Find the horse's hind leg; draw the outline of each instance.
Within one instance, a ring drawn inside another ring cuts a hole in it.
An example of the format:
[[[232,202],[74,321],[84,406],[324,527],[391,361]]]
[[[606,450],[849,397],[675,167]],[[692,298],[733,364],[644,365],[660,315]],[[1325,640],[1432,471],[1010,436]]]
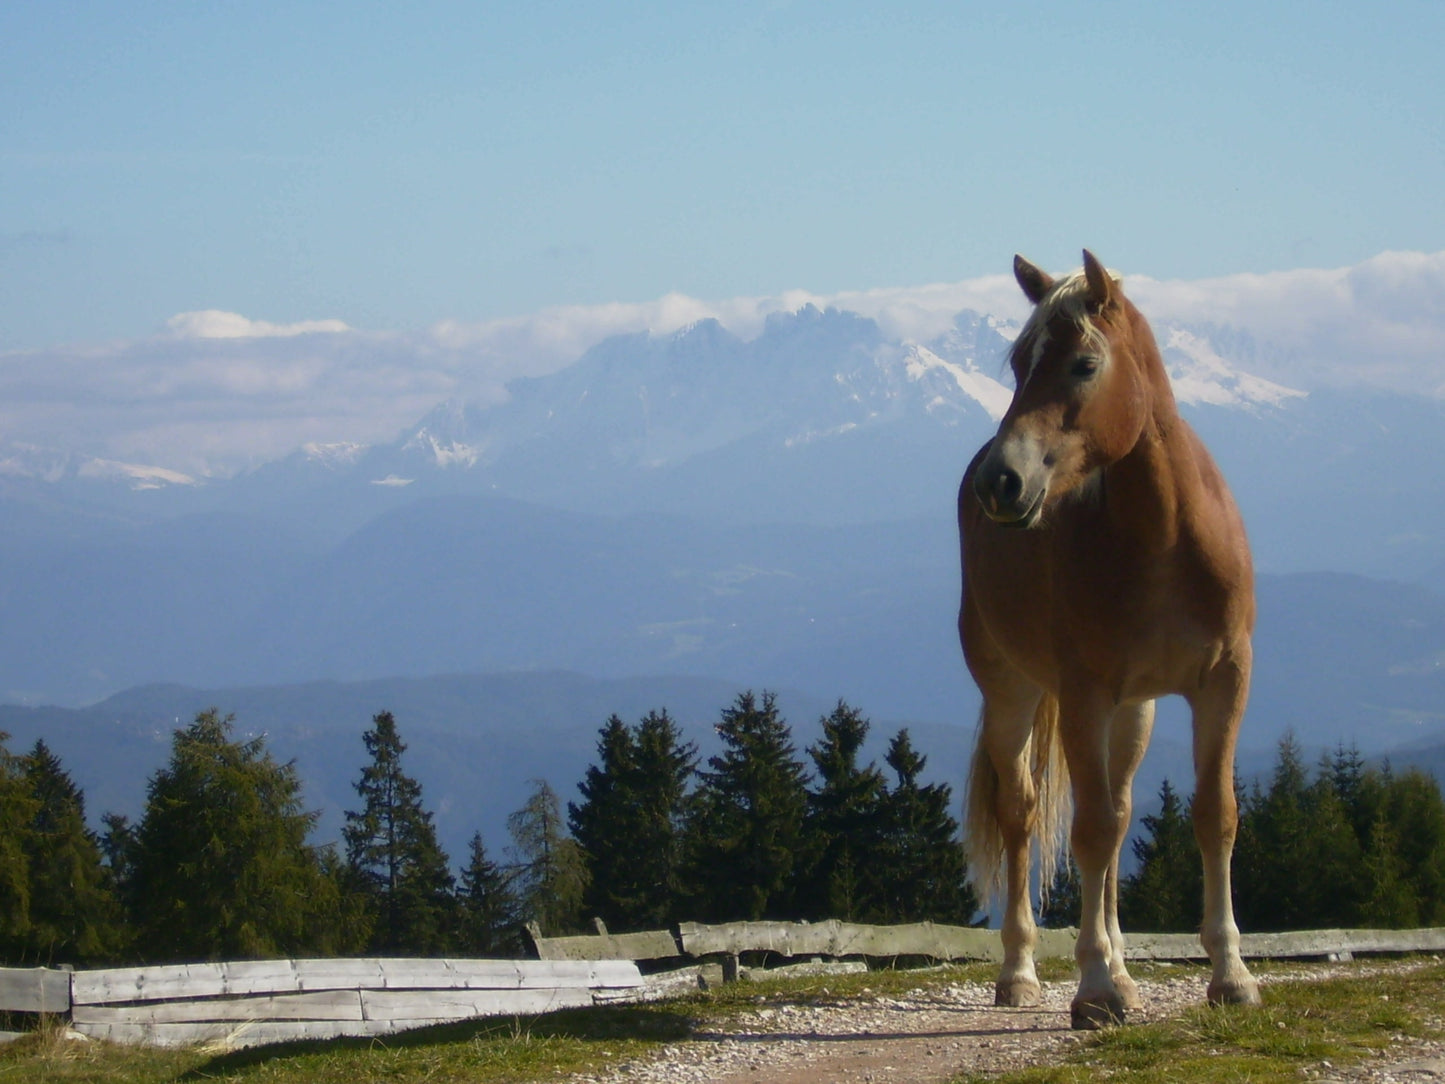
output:
[[[1003,846],[1005,905],[999,929],[1004,956],[995,991],[996,1005],[1030,1008],[1041,1003],[1041,988],[1035,971],[1034,952],[1037,938],[1030,888],[1030,849],[1036,821],[1038,797],[1030,769],[1031,755],[1030,742],[1035,712],[1043,696],[1039,688],[1011,671],[997,674],[986,685],[981,737],[975,756],[986,756],[995,778],[991,811]]]
[[[1116,817],[1127,829],[1132,817],[1132,788],[1134,776],[1144,756],[1153,729],[1155,702],[1150,700],[1121,706],[1114,713],[1110,723],[1109,748],[1109,776]],[[1120,854],[1124,837],[1120,837],[1120,846],[1116,848],[1106,876],[1105,917],[1110,947],[1110,975],[1125,1009],[1139,1009],[1141,1005],[1137,987],[1128,972],[1125,962],[1125,944],[1118,917],[1118,889]]]
[[[1193,803],[1193,823],[1203,860],[1204,910],[1200,937],[1212,963],[1212,975],[1207,994],[1210,1004],[1234,1003],[1260,1004],[1257,984],[1243,962],[1239,950],[1239,933],[1233,917],[1230,878],[1230,863],[1238,822],[1234,782],[1234,759],[1236,739],[1247,696],[1251,661],[1247,643],[1237,657],[1223,659],[1207,676],[1200,690],[1191,698],[1196,788]]]

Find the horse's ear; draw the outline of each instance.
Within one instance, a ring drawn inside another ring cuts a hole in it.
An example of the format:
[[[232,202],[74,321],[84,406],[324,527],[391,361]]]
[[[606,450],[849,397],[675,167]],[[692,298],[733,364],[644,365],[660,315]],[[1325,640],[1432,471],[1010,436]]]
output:
[[[1016,254],[1013,263],[1014,274],[1022,290],[1032,303],[1037,305],[1047,293],[1054,283],[1053,278],[1020,255]]]
[[[1096,313],[1101,311],[1110,304],[1114,297],[1115,283],[1105,268],[1091,252],[1085,249],[1083,253],[1084,274],[1086,279],[1089,310]]]

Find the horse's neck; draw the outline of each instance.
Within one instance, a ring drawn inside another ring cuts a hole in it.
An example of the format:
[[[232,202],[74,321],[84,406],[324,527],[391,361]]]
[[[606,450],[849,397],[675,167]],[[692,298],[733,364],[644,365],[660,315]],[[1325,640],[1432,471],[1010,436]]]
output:
[[[1197,477],[1188,433],[1171,397],[1156,401],[1135,445],[1127,455],[1104,469],[1105,504],[1112,529],[1118,537],[1129,539],[1146,552],[1171,549],[1177,544],[1183,524],[1185,494],[1191,475]]]

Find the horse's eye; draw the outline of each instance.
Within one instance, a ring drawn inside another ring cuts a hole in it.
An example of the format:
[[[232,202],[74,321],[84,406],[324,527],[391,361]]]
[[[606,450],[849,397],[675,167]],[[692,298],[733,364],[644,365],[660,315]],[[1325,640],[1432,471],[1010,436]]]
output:
[[[1076,378],[1088,378],[1095,374],[1099,366],[1099,358],[1092,356],[1082,356],[1074,360],[1070,368],[1070,375]]]

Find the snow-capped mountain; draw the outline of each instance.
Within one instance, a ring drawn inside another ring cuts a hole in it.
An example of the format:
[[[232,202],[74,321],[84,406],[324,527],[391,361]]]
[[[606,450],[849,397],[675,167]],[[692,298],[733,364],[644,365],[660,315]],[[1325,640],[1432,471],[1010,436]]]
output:
[[[193,487],[203,484],[203,480],[178,471],[159,466],[88,456],[22,442],[11,441],[0,444],[0,478],[38,482],[57,485],[79,481],[107,483],[114,483],[133,491],[159,490],[169,487]]]
[[[899,513],[899,494],[910,490],[908,458],[918,465],[942,459],[951,474],[960,449],[982,437],[1002,414],[1011,394],[995,377],[1008,346],[1006,327],[966,313],[939,342],[924,344],[889,339],[875,322],[851,313],[805,306],[797,312],[770,316],[758,337],[746,341],[709,318],[668,335],[632,334],[607,339],[557,374],[511,382],[507,402],[482,408],[455,399],[439,406],[395,442],[370,449],[356,460],[355,473],[374,486],[412,486],[415,493],[469,491],[497,493],[589,511],[651,510],[706,514],[711,499],[715,515],[773,519],[886,518]],[[819,498],[851,481],[857,492],[847,510]]]

